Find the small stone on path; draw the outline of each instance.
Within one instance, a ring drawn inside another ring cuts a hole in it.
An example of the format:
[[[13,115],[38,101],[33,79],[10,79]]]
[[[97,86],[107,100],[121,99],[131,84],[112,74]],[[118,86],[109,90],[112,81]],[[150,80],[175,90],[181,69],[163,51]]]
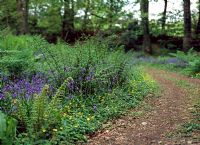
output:
[[[147,122],[142,122],[142,125],[145,125],[143,126],[147,125]]]

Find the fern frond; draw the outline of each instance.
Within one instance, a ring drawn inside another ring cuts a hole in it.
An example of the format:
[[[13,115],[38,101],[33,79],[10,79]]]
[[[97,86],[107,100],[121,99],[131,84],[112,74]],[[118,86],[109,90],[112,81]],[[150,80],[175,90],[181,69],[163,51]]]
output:
[[[47,120],[48,123],[46,124],[54,124],[58,122],[61,118],[61,114],[62,110],[61,105],[61,101],[64,95],[67,83],[68,83],[68,80],[66,80],[59,88],[54,96],[53,96],[51,101],[48,106],[48,109],[47,109],[45,114],[51,119]]]
[[[36,95],[34,98],[33,107],[32,106],[31,116],[30,121],[31,119],[31,124],[33,124],[34,129],[37,131],[39,131],[41,128],[44,122],[45,116],[45,112],[47,108],[48,104],[47,91],[48,93],[49,86],[47,85],[46,84],[43,88],[43,89],[40,95]]]

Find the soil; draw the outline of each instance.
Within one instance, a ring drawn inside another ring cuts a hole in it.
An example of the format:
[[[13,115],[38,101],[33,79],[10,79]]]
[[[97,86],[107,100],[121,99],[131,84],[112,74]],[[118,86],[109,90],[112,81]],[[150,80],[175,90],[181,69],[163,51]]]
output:
[[[184,124],[189,122],[192,118],[191,113],[192,108],[194,104],[195,97],[199,97],[200,91],[200,79],[194,79],[190,78],[178,74],[152,68],[148,68],[147,71],[158,83],[160,85],[162,92],[160,93],[160,97],[148,97],[140,107],[128,111],[127,115],[123,116],[116,120],[104,124],[104,129],[97,133],[92,137],[89,138],[88,144],[95,145],[159,145],[157,144],[165,145],[163,144],[172,145],[187,145],[191,144],[200,145],[200,140],[193,137],[184,137],[178,133],[179,128]],[[184,88],[176,84],[176,80],[182,81],[186,81],[193,86],[189,89],[190,88]],[[190,89],[193,88],[195,85],[196,91],[196,95],[192,94]],[[200,134],[196,134],[195,137],[198,138]]]

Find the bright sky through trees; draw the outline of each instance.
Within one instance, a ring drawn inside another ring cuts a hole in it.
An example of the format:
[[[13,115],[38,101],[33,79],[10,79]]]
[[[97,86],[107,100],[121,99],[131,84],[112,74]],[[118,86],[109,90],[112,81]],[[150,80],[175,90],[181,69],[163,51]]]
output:
[[[159,14],[163,12],[164,6],[164,0],[158,0],[158,2],[151,1],[149,5],[150,17],[149,15],[150,19],[156,19],[160,18],[159,15]],[[182,16],[183,14],[183,5],[182,7],[183,0],[168,0],[168,7],[167,12],[171,11],[175,13],[178,11],[182,11],[181,14]],[[132,4],[132,0],[129,0],[131,4],[127,5],[128,6],[125,6],[124,10],[131,11],[129,12],[133,12],[134,16],[134,18],[140,19],[140,15],[139,17],[140,11],[140,7],[139,3],[137,4]],[[191,0],[191,11],[193,11],[197,12],[197,1],[199,0]]]

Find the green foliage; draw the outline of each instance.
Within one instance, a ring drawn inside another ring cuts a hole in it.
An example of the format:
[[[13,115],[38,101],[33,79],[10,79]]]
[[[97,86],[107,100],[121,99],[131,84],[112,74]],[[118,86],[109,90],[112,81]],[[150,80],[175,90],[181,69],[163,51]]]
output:
[[[200,131],[200,101],[198,98],[197,102],[198,101],[194,106],[194,109],[192,113],[194,117],[192,121],[188,123],[183,126],[184,128],[184,133],[190,133],[198,131]]]
[[[197,130],[200,130],[200,124],[194,123],[188,123],[184,125],[184,131],[183,129],[184,133],[189,133],[193,132]]]
[[[188,68],[188,70],[190,73],[191,74],[199,78],[200,76],[200,58],[199,60],[195,60],[189,63],[190,64],[190,68]]]
[[[16,134],[17,123],[16,119],[15,119],[4,114],[0,111],[0,143],[3,144],[11,145],[15,138]]]
[[[193,114],[199,123],[200,121],[200,100],[198,100],[197,104],[193,107],[195,108]]]
[[[60,103],[61,95],[63,98],[63,87],[66,86],[66,81],[58,90],[55,96],[54,95],[50,101],[48,95],[49,86],[47,85],[44,87],[40,95],[35,95],[35,96],[31,102],[24,101],[19,99],[17,103],[18,107],[18,111],[16,116],[17,116],[21,123],[25,125],[26,131],[28,134],[29,141],[34,142],[34,141],[40,139],[38,138],[44,137],[43,130],[49,130],[53,129],[54,126],[58,126],[61,120],[61,114],[62,108],[60,108],[61,102]]]
[[[130,53],[124,53],[122,49],[118,48],[114,50],[109,48],[109,42],[103,42],[95,38],[82,42],[78,42],[72,46],[60,42],[57,44],[50,44],[38,37],[22,36],[24,37],[19,37],[20,45],[12,49],[4,46],[5,50],[13,50],[21,52],[25,54],[27,48],[30,48],[30,57],[34,59],[33,64],[36,66],[30,71],[28,70],[30,66],[27,66],[28,69],[22,68],[31,74],[38,71],[44,73],[48,79],[49,85],[44,86],[41,93],[28,98],[26,97],[26,93],[20,95],[20,97],[12,98],[12,93],[7,93],[5,98],[1,96],[1,105],[9,107],[4,107],[9,109],[17,106],[17,109],[11,112],[5,111],[8,114],[15,117],[19,121],[18,128],[19,133],[14,143],[19,144],[47,144],[72,144],[86,141],[85,135],[92,133],[101,127],[102,123],[110,119],[118,117],[120,115],[129,108],[134,107],[140,103],[140,102],[147,94],[152,93],[156,90],[155,83],[142,69],[137,69],[137,67],[132,64],[132,59],[134,56]],[[35,43],[27,43],[23,42],[24,39],[29,40]],[[15,56],[4,54],[4,56],[8,56],[13,59]],[[28,59],[28,58],[20,56],[19,58],[23,60]],[[7,37],[7,38],[16,40],[14,37]],[[14,74],[16,74],[18,70],[13,70]],[[24,73],[23,77],[27,77]],[[29,64],[21,63],[25,65]]]
[[[156,89],[154,80],[144,73],[138,73],[138,71],[142,72],[142,69],[137,70],[132,68],[129,71],[128,77],[130,78],[130,83],[127,84],[122,88],[119,86],[111,92],[101,94],[85,98],[82,96],[76,96],[70,100],[66,102],[65,98],[66,98],[65,94],[67,83],[73,78],[68,78],[61,86],[57,91],[57,93],[49,101],[47,93],[48,91],[48,86],[44,86],[42,93],[34,98],[30,108],[31,108],[29,114],[27,111],[27,106],[20,101],[18,103],[19,113],[18,117],[22,119],[21,122],[25,122],[28,134],[26,142],[32,142],[36,140],[43,138],[47,141],[46,139],[50,137],[50,140],[47,142],[56,143],[72,143],[79,141],[86,141],[85,134],[91,133],[100,128],[103,121],[114,118],[121,114],[127,109],[131,107],[135,107],[148,93],[154,93]]]
[[[0,29],[4,28],[9,27],[13,29],[15,29],[17,25],[17,23],[16,23],[18,15],[16,11],[17,7],[16,9],[16,1],[10,0],[6,0],[8,1],[0,1],[0,19],[1,23],[0,25]]]
[[[57,133],[55,138],[53,138],[52,142],[63,143],[73,143],[77,141],[86,141],[85,133],[89,134],[100,128],[102,123],[110,119],[116,118],[129,108],[137,106],[143,98],[149,93],[154,93],[157,88],[155,83],[152,78],[145,74],[146,73],[138,73],[138,69],[137,70],[132,68],[129,72],[130,83],[126,84],[123,88],[118,87],[111,92],[105,93],[100,95],[92,96],[88,98],[84,98],[80,96],[75,97],[65,104],[63,111],[61,128],[57,128]],[[139,70],[142,72],[144,71],[140,68]]]
[[[137,41],[140,36],[142,36],[142,30],[137,21],[134,20],[133,22],[129,23],[128,28],[128,30],[122,33],[121,37],[120,38],[121,45],[122,43],[125,47],[125,50],[131,50],[129,49],[139,50],[137,44],[138,46]]]
[[[32,69],[34,66],[34,62],[32,54],[28,51],[22,51],[24,52],[18,51],[5,51],[3,52],[8,54],[7,55],[2,57],[2,59],[0,61],[0,65],[1,69],[5,70],[8,74],[12,74],[14,73],[19,74],[25,72],[23,71],[28,71],[28,69]]]
[[[194,51],[192,50],[194,49],[191,49],[186,53],[179,51],[175,52],[177,53],[171,53],[171,55],[183,61],[188,62],[189,65],[184,69],[184,72],[187,74],[195,76],[199,77],[198,76],[200,72],[200,58],[198,53]]]
[[[59,86],[61,82],[64,81],[64,78],[72,77],[76,82],[81,77],[84,79],[91,73],[95,76],[92,84],[91,82],[89,87],[87,82],[83,84],[81,81],[79,81],[80,85],[83,85],[82,88],[89,88],[88,92],[92,92],[91,88],[97,88],[98,85],[101,89],[108,87],[111,77],[118,73],[120,66],[125,63],[126,66],[125,61],[129,59],[131,55],[126,55],[120,50],[116,51],[108,50],[108,46],[107,43],[101,43],[96,40],[92,39],[87,41],[82,44],[78,43],[73,47],[63,44],[51,45],[47,48],[41,50],[41,54],[45,57],[44,63],[40,64],[39,68],[42,68],[42,71],[46,71],[50,70],[55,73],[53,73],[53,78]],[[83,76],[80,76],[81,74],[81,70],[85,70]],[[102,84],[98,82],[96,82],[101,80]]]
[[[189,61],[189,62],[194,60],[194,58],[198,57],[198,54],[197,53],[192,50],[194,49],[190,49],[187,53],[185,53],[182,51],[178,51],[175,53],[170,53],[170,55],[180,59],[184,61]]]
[[[87,0],[83,1],[79,0],[75,1],[76,0],[63,1],[41,0],[32,0],[28,2],[28,7],[29,15],[28,19],[29,30],[31,33],[44,34],[50,35],[55,34],[59,35],[63,30],[69,30],[68,28],[75,30],[92,30],[101,28],[102,29],[107,29],[111,27],[115,27],[115,25],[120,17],[123,17],[125,23],[128,18],[126,18],[126,14],[122,8],[127,4],[127,0],[111,0],[107,1],[97,0]],[[21,28],[20,22],[23,21],[23,17],[19,8],[19,1],[8,0],[6,1],[0,1],[0,18],[1,22],[0,28],[10,27],[14,32],[18,33]],[[21,6],[23,9],[24,7],[22,4]]]
[[[12,75],[13,73],[20,75],[24,73],[27,73],[35,71],[37,67],[36,67],[39,57],[36,55],[38,50],[41,47],[43,39],[39,38],[41,37],[21,36],[15,36],[10,34],[6,34],[6,35],[0,37],[0,57],[1,55],[0,65],[1,71],[8,74],[8,75]]]
[[[177,51],[176,53],[169,53],[169,56],[167,55],[156,57],[142,57],[139,59],[139,63],[143,62],[143,64],[148,64],[165,69],[169,70],[176,71],[180,72],[186,75],[199,78],[200,70],[200,60],[199,53],[192,49],[185,53],[181,51]],[[138,61],[136,58],[136,62]]]
[[[43,33],[52,34],[56,34],[61,31],[62,24],[62,20],[60,15],[60,10],[59,12],[60,8],[57,6],[61,6],[61,4],[55,5],[52,7],[53,3],[54,3],[56,2],[52,2],[51,4],[50,2],[50,6],[48,6],[46,11],[43,11],[42,17],[43,16],[41,20],[39,17],[39,20],[37,24],[38,27],[42,29],[44,29],[47,31],[45,32]],[[44,4],[45,6],[45,3]],[[52,15],[49,15],[50,14]]]

